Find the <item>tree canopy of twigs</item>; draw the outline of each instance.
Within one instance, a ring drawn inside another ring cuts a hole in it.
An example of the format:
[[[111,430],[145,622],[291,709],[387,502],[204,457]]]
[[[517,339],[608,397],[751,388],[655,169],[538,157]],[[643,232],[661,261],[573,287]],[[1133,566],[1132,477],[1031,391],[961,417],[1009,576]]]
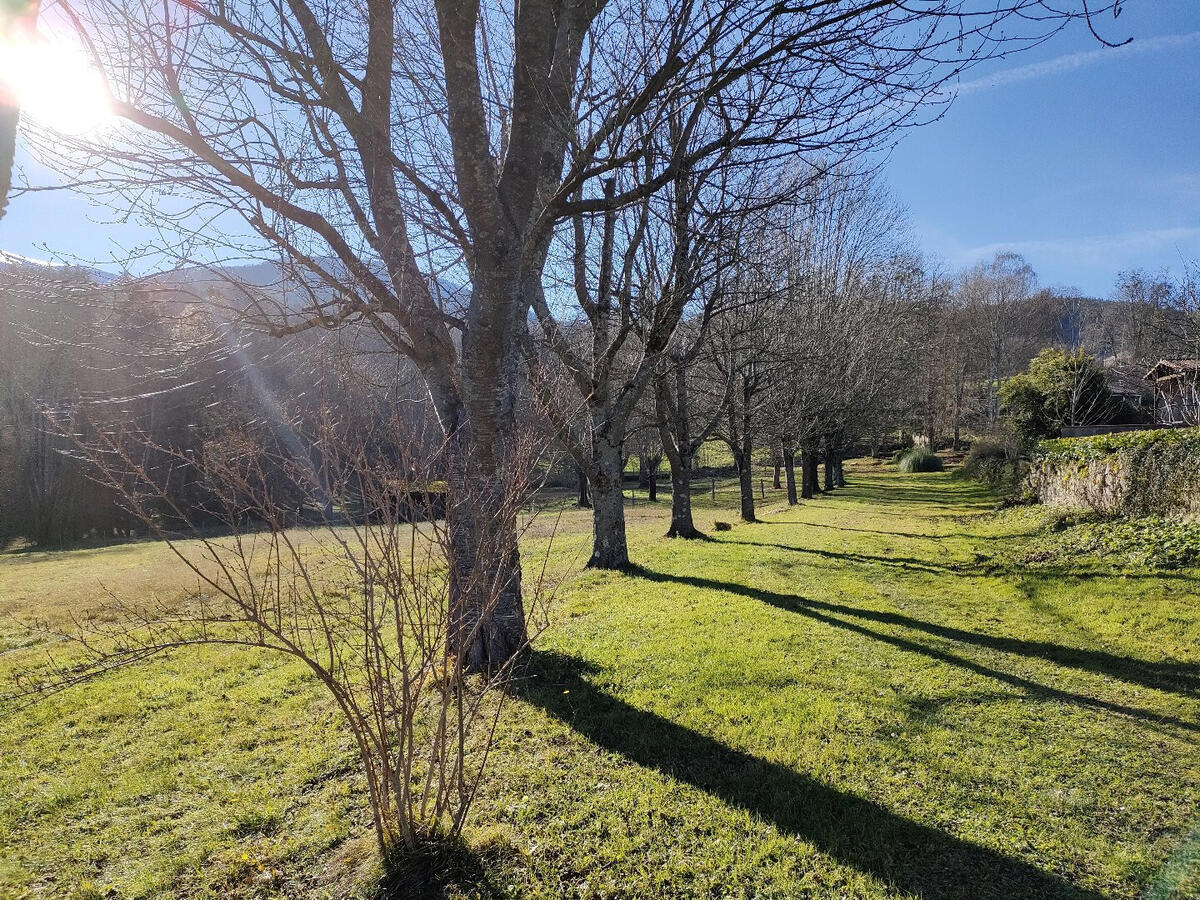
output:
[[[1071,21],[1116,7],[1035,0],[828,0],[807,3],[542,0],[527,3],[375,0],[358,5],[302,0],[274,3],[58,0],[46,17],[81,41],[107,79],[118,124],[98,136],[31,135],[33,153],[66,176],[67,184],[161,228],[160,254],[276,259],[302,288],[304,301],[285,305],[259,293],[240,305],[240,312],[277,334],[364,321],[420,370],[439,421],[459,458],[449,478],[502,481],[509,476],[506,447],[516,421],[521,340],[558,228],[582,215],[631,208],[719,160],[768,162],[805,153],[845,159],[895,140],[896,129],[936,114],[958,76],[973,63],[1041,42]],[[472,646],[459,648],[474,669],[503,664],[525,640],[515,536],[485,533],[487,492],[477,492],[481,519],[459,515],[454,586],[473,583],[471,546],[492,538],[508,544],[505,599]],[[462,621],[478,619],[480,601],[453,587]]]

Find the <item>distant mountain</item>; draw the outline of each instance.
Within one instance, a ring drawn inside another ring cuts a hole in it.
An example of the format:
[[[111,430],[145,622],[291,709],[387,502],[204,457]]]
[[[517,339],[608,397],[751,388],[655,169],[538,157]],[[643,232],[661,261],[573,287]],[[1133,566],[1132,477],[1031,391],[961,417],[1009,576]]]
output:
[[[210,291],[217,291],[233,299],[238,287],[264,292],[293,310],[311,304],[313,294],[321,301],[331,300],[334,290],[313,276],[300,279],[292,273],[286,273],[280,264],[272,261],[259,261],[218,266],[184,266],[142,276],[137,281],[170,292],[177,292],[175,299],[186,301],[204,298]],[[102,285],[113,284],[126,277],[92,267],[71,265],[33,258],[0,250],[0,271],[43,267],[57,275],[82,275]],[[438,284],[443,297],[465,303],[470,294],[470,288],[454,282],[439,280]],[[323,265],[337,277],[346,273],[340,262],[331,259],[322,261]]]
[[[277,262],[259,262],[209,267],[199,266],[186,266],[145,276],[142,281],[159,289],[176,292],[191,299],[202,299],[212,292],[217,292],[236,302],[238,289],[246,289],[252,292],[266,294],[289,308],[298,309],[310,304],[314,295],[322,302],[332,298],[333,290],[314,276],[302,280],[285,271]]]
[[[299,309],[312,303],[313,296],[323,302],[333,298],[334,290],[312,275],[302,280],[293,273],[287,272],[277,262],[260,262],[213,267],[183,267],[148,276],[146,280],[162,288],[179,290],[195,297],[202,297],[210,291],[218,291],[235,301],[237,287],[261,291],[291,309]],[[452,306],[460,304],[464,307],[470,296],[470,287],[440,278],[436,283],[442,297]],[[344,275],[348,284],[351,280],[340,262],[333,260],[324,260],[320,263],[336,277]]]
[[[0,272],[9,272],[42,268],[49,274],[60,277],[78,276],[87,278],[99,284],[111,284],[119,280],[122,276],[93,267],[57,262],[25,256],[0,249]]]

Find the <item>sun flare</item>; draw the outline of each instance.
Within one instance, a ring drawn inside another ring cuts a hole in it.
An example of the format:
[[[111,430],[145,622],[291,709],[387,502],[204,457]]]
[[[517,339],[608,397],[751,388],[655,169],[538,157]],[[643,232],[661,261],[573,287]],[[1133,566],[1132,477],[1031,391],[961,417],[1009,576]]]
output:
[[[113,119],[110,98],[102,75],[92,66],[80,47],[45,38],[35,32],[18,33],[14,35],[0,35],[0,102],[19,104],[22,114],[42,125],[64,133],[81,134],[100,128]]]

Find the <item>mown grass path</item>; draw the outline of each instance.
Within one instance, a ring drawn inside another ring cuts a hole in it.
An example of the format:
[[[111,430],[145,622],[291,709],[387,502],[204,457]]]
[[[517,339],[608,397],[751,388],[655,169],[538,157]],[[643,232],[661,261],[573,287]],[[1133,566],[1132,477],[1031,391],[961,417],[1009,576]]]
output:
[[[1197,582],[1191,574],[1118,573],[1099,565],[1033,569],[1019,561],[1037,517],[1021,512],[994,517],[988,492],[944,475],[901,476],[876,468],[855,470],[848,490],[795,508],[773,507],[762,525],[741,526],[700,544],[675,544],[638,530],[635,555],[643,565],[631,575],[588,574],[572,589],[568,624],[553,633],[530,678],[526,694],[588,763],[561,765],[547,787],[539,766],[528,771],[529,809],[518,807],[513,819],[539,846],[518,865],[549,896],[579,887],[634,895],[1020,897],[1136,896],[1184,837],[1200,809],[1200,681]],[[1178,896],[1200,890],[1194,879]],[[583,791],[584,777],[601,787]]]
[[[514,689],[488,783],[474,815],[465,867],[441,889],[451,896],[588,897],[780,897],[1071,898],[1200,896],[1200,876],[1186,842],[1200,816],[1200,604],[1197,573],[1131,571],[1093,559],[1026,565],[1041,519],[1035,510],[994,515],[987,491],[944,475],[898,475],[883,466],[855,466],[848,489],[790,509],[770,497],[763,521],[693,543],[665,540],[666,504],[630,508],[633,572],[576,574],[564,585],[551,626]],[[64,695],[1,725],[0,890],[37,896],[137,896],[348,896],[368,891],[372,874],[353,762],[335,719],[302,671],[250,655],[208,651],[161,660]],[[21,589],[0,580],[0,607],[36,596],[36,578],[70,591],[69,553],[23,564]],[[585,514],[570,512],[561,525],[554,566],[571,569],[587,543]],[[734,516],[732,494],[702,500],[701,525]],[[1,580],[16,568],[0,557]]]

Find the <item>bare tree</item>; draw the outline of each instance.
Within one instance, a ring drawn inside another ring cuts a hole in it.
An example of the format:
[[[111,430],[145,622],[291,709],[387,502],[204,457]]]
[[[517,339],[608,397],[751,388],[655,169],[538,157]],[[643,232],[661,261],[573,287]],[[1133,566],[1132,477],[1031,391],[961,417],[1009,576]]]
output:
[[[786,289],[781,302],[785,313],[779,318],[780,367],[769,406],[772,428],[782,446],[789,487],[789,502],[796,502],[794,460],[797,449],[802,455],[801,497],[808,499],[821,489],[817,479],[820,463],[824,460],[827,490],[839,484],[840,455],[884,401],[883,388],[895,373],[891,363],[907,350],[898,322],[897,288],[909,280],[912,262],[905,253],[905,214],[870,173],[861,173],[842,167],[831,169],[788,208],[780,211],[780,235]]]
[[[653,378],[663,370],[679,342],[675,334],[686,317],[698,323],[701,337],[726,296],[719,288],[721,267],[729,264],[746,219],[771,200],[758,195],[759,171],[750,159],[737,160],[720,153],[703,170],[685,169],[657,195],[618,213],[609,209],[596,216],[591,228],[584,215],[576,216],[568,243],[572,290],[556,300],[541,295],[533,300],[538,336],[552,352],[587,411],[587,443],[573,441],[570,422],[558,416],[558,432],[588,476],[594,513],[592,567],[618,568],[629,564],[624,518],[623,470],[631,424]],[[678,117],[666,128],[664,152],[679,152],[678,143],[686,139]],[[615,176],[605,186],[610,195],[622,188]]]
[[[538,293],[551,239],[562,221],[646,199],[707,158],[736,146],[851,153],[890,139],[896,127],[914,122],[968,64],[1043,40],[1089,8],[1063,10],[1048,0],[946,0],[917,4],[860,0],[790,6],[763,0],[670,6],[646,0],[539,0],[509,8],[455,0],[371,0],[364,4],[163,4],[155,0],[58,0],[56,21],[77,33],[108,80],[120,126],[90,137],[33,134],[34,153],[68,176],[68,184],[162,227],[165,251],[276,260],[308,298],[283,307],[259,296],[253,310],[276,334],[363,320],[419,368],[454,455],[452,480],[504,481],[519,380],[519,346],[530,302]],[[498,522],[485,493],[473,492],[478,508],[459,510],[452,589],[461,633],[476,635],[474,645],[458,647],[474,670],[503,664],[526,641],[515,536],[488,532],[484,522]],[[463,592],[475,579],[470,548],[486,542],[507,545],[503,600],[479,629],[480,601]],[[676,153],[653,155],[638,181],[610,194],[602,186],[643,152],[672,111],[686,111],[681,126],[703,139],[684,141]],[[438,286],[450,278],[471,288],[446,297]]]
[[[45,664],[19,673],[9,701],[30,701],[156,654],[201,644],[247,647],[290,656],[307,666],[341,711],[355,740],[377,838],[385,859],[460,831],[483,776],[511,665],[469,677],[463,656],[447,652],[451,632],[458,627],[447,590],[454,555],[453,518],[463,503],[445,493],[453,488],[433,478],[441,468],[438,456],[410,456],[404,448],[414,446],[405,423],[393,416],[371,419],[365,427],[348,429],[339,415],[327,409],[291,419],[292,437],[269,447],[243,429],[219,435],[194,454],[155,444],[144,434],[118,426],[75,440],[92,467],[93,476],[120,493],[132,515],[167,545],[196,581],[185,597],[132,602],[118,596],[103,616],[79,622],[65,635],[69,649]],[[520,514],[532,484],[509,481],[501,512],[518,533],[533,520]],[[170,487],[182,469],[190,472],[207,487],[204,504],[183,504]],[[324,519],[318,528],[292,530],[297,503]],[[505,584],[494,578],[474,589],[498,604]],[[523,437],[517,449],[533,473],[539,447]],[[531,594],[540,623],[546,583],[540,573]],[[504,569],[494,565],[474,568],[481,578]],[[223,526],[218,537],[200,526],[215,520]],[[506,553],[503,547],[491,544],[478,552]],[[319,454],[300,451],[301,445],[321,448]]]
[[[769,402],[770,390],[778,378],[785,348],[780,339],[786,314],[783,308],[774,265],[762,252],[767,239],[765,231],[757,237],[755,259],[746,259],[734,276],[733,294],[741,300],[715,323],[710,359],[728,386],[723,420],[712,432],[729,447],[738,474],[740,515],[744,522],[757,522],[753,478],[754,444],[764,429],[763,415]]]
[[[994,431],[999,417],[998,391],[1001,381],[1018,370],[1025,360],[1015,360],[1012,350],[1023,303],[1031,296],[1036,277],[1032,269],[1020,255],[1013,253],[999,253],[990,261],[979,264],[961,274],[958,289],[965,307],[975,345],[981,357],[984,419],[984,427]]]
[[[711,316],[685,322],[665,357],[663,368],[655,375],[655,411],[661,443],[670,466],[672,489],[672,509],[668,537],[694,538],[703,536],[693,521],[691,498],[692,482],[697,453],[725,416],[733,380],[728,373],[721,374],[709,361],[704,353],[710,337],[709,330],[712,320]],[[707,308],[712,309],[723,308],[726,304],[718,303]],[[723,290],[718,279],[716,290]]]

